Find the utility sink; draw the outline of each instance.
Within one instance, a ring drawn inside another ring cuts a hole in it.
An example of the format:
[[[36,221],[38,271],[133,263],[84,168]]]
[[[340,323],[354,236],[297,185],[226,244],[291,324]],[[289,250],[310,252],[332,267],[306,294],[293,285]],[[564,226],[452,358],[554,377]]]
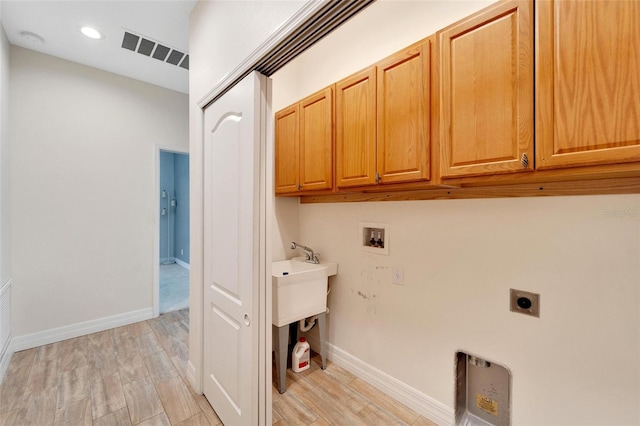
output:
[[[280,327],[291,323],[326,311],[328,278],[337,274],[338,263],[322,261],[318,264],[309,263],[305,262],[304,257],[297,257],[290,260],[272,262],[272,297],[273,309],[272,322],[275,326]]]

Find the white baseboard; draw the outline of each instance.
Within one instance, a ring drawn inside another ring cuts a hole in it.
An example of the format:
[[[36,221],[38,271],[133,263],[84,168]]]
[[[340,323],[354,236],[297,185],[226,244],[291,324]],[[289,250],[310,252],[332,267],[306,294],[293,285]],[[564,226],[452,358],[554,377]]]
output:
[[[192,387],[196,393],[201,394],[202,394],[203,389],[201,389],[200,383],[196,379],[196,369],[194,365],[192,364],[191,360],[188,360],[187,365],[186,372],[187,378]]]
[[[21,336],[15,336],[12,340],[12,347],[14,351],[19,351],[89,334],[101,331],[146,320],[153,318],[153,311],[151,307],[139,310],[115,315],[56,328]]]
[[[175,262],[180,266],[188,270],[190,270],[190,264],[187,263],[177,258],[175,258]]]
[[[378,369],[366,363],[334,345],[327,343],[327,358],[338,365],[416,412],[426,418],[439,425],[454,425],[454,410],[438,401]],[[319,352],[320,345],[319,338],[315,335],[307,333],[307,338],[314,351]]]
[[[0,352],[0,386],[2,383],[5,375],[13,355],[14,351],[12,345],[12,339],[10,334],[5,348],[1,348],[3,352]]]
[[[1,285],[0,287],[0,382],[1,384],[13,354],[11,320],[11,279]]]

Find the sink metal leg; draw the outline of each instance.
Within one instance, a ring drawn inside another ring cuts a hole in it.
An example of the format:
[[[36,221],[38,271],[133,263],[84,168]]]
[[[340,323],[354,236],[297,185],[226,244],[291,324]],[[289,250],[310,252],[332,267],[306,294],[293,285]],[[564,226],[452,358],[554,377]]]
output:
[[[289,324],[289,338],[290,344],[289,351],[290,353],[293,347],[298,341],[298,321],[296,321]]]
[[[322,369],[325,370],[326,368],[326,354],[327,350],[326,341],[326,312],[322,312],[324,313],[318,314],[318,322],[320,342],[320,352],[322,363]]]
[[[287,364],[288,348],[289,328],[289,324],[281,327],[273,327],[277,328],[276,368],[278,377],[278,390],[280,394],[284,393],[286,390],[286,374]]]
[[[281,395],[286,391],[286,380],[287,360],[289,349],[288,345],[290,332],[290,326],[293,324],[294,327],[291,327],[292,337],[297,333],[297,323],[298,322],[279,327],[273,326],[276,339],[276,346],[275,350],[276,362],[276,373],[278,377],[278,390]],[[322,364],[322,370],[326,369],[327,348],[326,343],[326,313],[318,314],[318,325],[320,341],[320,352]]]

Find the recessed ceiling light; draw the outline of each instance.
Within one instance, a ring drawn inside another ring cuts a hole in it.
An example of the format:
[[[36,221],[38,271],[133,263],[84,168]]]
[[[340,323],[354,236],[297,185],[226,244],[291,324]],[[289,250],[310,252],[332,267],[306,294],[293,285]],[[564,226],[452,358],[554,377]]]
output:
[[[102,33],[101,33],[97,30],[91,27],[85,26],[84,26],[80,28],[80,31],[86,36],[93,39],[100,39],[104,37]]]
[[[44,42],[44,38],[39,35],[35,33],[28,31],[22,31],[21,33],[20,31],[20,36],[25,40],[33,44],[43,44]]]

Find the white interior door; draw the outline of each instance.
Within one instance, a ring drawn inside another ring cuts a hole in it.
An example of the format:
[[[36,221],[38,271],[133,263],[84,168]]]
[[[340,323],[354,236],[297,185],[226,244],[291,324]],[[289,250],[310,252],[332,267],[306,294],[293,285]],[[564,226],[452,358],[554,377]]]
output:
[[[264,76],[253,72],[205,110],[204,135],[204,382],[204,394],[225,425],[258,425],[259,417],[260,307],[260,287],[265,275],[264,182],[264,128]]]

